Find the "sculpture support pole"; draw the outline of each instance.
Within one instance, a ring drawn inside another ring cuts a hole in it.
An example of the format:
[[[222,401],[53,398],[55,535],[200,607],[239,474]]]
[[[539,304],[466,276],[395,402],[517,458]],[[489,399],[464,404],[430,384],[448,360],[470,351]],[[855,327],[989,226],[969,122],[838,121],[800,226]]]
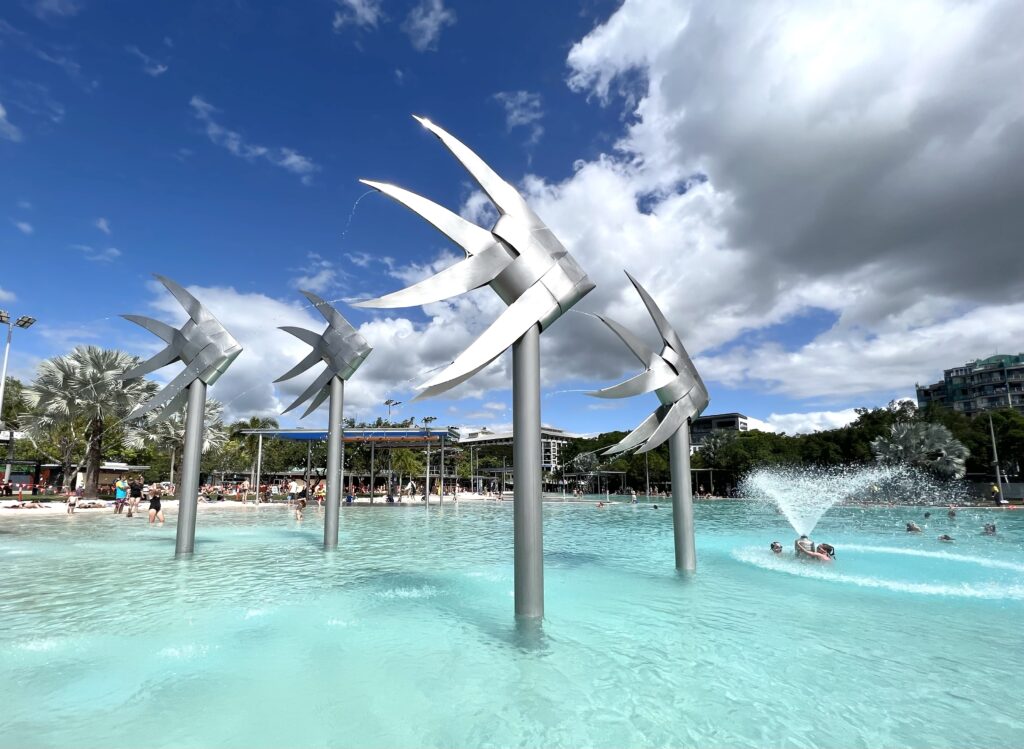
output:
[[[542,618],[544,611],[541,463],[539,340],[540,332],[539,325],[534,324],[513,346],[513,433],[514,493],[514,565],[515,613],[518,618]]]
[[[687,421],[678,428],[669,439],[669,456],[672,484],[672,498],[676,569],[688,572],[696,572],[696,564],[692,491],[690,474],[689,422]]]
[[[344,391],[344,381],[335,375],[330,382],[327,477],[325,522],[324,531],[324,549],[334,549],[338,546],[340,503],[340,493],[343,480],[341,475],[342,465],[342,445],[343,441],[342,422]]]
[[[202,447],[207,386],[202,380],[196,379],[188,386],[188,398],[184,442],[181,467],[181,483],[177,490],[178,498],[178,514],[176,540],[176,556],[186,556],[194,553],[195,532]]]

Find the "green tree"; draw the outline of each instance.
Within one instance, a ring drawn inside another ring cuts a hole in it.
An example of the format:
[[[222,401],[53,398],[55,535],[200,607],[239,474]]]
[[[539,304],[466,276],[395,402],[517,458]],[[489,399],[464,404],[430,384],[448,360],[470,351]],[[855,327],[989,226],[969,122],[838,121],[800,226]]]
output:
[[[180,457],[183,452],[186,422],[186,410],[180,410],[170,416],[161,420],[162,413],[151,413],[133,425],[124,441],[127,446],[139,450],[149,445],[163,452],[173,452]],[[208,399],[205,404],[202,454],[221,447],[228,441],[230,430],[222,421],[223,405],[215,399]],[[170,478],[176,486],[179,482],[181,460],[176,464],[176,475]]]
[[[124,439],[124,432],[119,427],[130,412],[156,392],[158,385],[140,378],[122,380],[118,376],[138,363],[137,358],[120,351],[90,346],[78,346],[69,354],[48,359],[40,364],[36,379],[23,391],[36,419],[38,428],[47,428],[48,421],[58,428],[71,430],[76,423],[85,424],[81,436],[85,443],[85,492],[87,496],[94,497],[98,494],[99,469],[103,458],[104,439],[109,445]]]

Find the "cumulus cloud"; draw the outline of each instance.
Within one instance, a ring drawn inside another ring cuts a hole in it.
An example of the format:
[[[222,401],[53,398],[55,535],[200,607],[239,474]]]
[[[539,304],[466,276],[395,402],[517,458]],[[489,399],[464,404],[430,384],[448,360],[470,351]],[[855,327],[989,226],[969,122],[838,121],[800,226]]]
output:
[[[101,217],[94,220],[94,226],[100,231],[107,235],[111,235],[111,230],[108,219]]]
[[[251,162],[262,160],[298,176],[303,184],[310,185],[314,174],[320,170],[320,166],[307,157],[288,147],[267,147],[247,141],[241,133],[222,126],[217,120],[220,110],[196,94],[190,101],[194,117],[203,124],[206,135],[213,143],[224,148],[235,156]]]
[[[33,225],[26,221],[22,221],[12,220],[12,224],[22,233],[26,235],[30,235],[34,233],[34,229]]]
[[[750,425],[752,429],[790,434],[801,434],[840,428],[856,420],[857,414],[853,408],[834,411],[821,411],[798,413],[773,413],[768,416],[766,422],[760,422],[758,426]]]
[[[19,143],[22,139],[22,134],[20,129],[8,120],[6,110],[0,102],[0,138]]]
[[[494,99],[503,106],[506,116],[506,126],[509,133],[515,128],[525,128],[529,133],[528,145],[534,145],[539,141],[544,131],[543,127],[540,123],[543,118],[542,100],[540,94],[521,90],[515,91],[505,91],[494,94]]]
[[[949,363],[1020,346],[1024,256],[1016,245],[1024,234],[1024,173],[1014,166],[1024,157],[1024,88],[1018,86],[1024,48],[1013,42],[1024,33],[1024,17],[1011,2],[992,0],[969,4],[936,0],[907,3],[729,5],[650,0],[629,0],[571,49],[569,85],[598,104],[621,107],[626,127],[613,152],[577,164],[573,176],[557,184],[528,176],[523,182],[532,203],[599,285],[579,306],[604,311],[634,328],[652,333],[650,322],[619,269],[633,270],[664,308],[712,381],[761,386],[796,397],[865,398],[933,378]],[[620,376],[627,360],[609,334],[569,315],[544,336],[547,378]],[[834,327],[806,342],[771,343],[770,328],[816,308],[835,316]],[[769,342],[754,345],[746,332],[764,330]]]
[[[0,286],[0,302],[11,302],[15,301],[17,297],[14,292],[7,290]]]
[[[402,29],[409,37],[413,47],[420,52],[437,50],[441,33],[445,26],[454,25],[456,21],[456,14],[452,10],[445,7],[442,0],[423,0],[412,9],[402,24]]]

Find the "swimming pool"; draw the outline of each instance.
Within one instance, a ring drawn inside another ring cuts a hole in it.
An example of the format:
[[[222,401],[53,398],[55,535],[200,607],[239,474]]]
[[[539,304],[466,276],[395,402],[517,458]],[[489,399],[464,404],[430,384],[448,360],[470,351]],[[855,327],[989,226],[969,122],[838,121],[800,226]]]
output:
[[[1024,618],[1024,512],[963,511],[951,522],[941,510],[925,522],[922,509],[832,509],[813,535],[838,547],[832,569],[791,559],[792,532],[772,508],[749,502],[715,502],[696,505],[699,574],[689,579],[674,573],[670,510],[624,504],[607,507],[554,503],[545,506],[546,619],[541,630],[516,627],[512,615],[512,503],[344,508],[338,552],[322,551],[322,518],[315,508],[300,522],[280,507],[201,510],[195,558],[174,561],[174,517],[162,529],[125,516],[22,517],[0,521],[0,684],[5,685],[0,721],[0,746],[510,746],[643,746],[1004,747],[1024,745],[1024,718],[1015,703],[1024,689],[1018,634]],[[766,546],[776,537],[788,548],[784,558],[774,558]],[[926,528],[918,537],[902,531],[909,518]],[[981,525],[997,522],[996,537],[980,536]],[[935,541],[945,531],[958,539],[952,547]]]

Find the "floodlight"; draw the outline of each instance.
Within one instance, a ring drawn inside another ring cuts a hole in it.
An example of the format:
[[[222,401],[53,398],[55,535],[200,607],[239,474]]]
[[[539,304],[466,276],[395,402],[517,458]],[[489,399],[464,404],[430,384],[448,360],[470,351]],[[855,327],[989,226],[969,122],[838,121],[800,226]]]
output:
[[[4,324],[8,324],[10,320],[9,312],[5,310],[0,310],[0,323]]]
[[[15,325],[20,328],[27,329],[36,322],[36,319],[32,317],[23,315],[16,320]]]

